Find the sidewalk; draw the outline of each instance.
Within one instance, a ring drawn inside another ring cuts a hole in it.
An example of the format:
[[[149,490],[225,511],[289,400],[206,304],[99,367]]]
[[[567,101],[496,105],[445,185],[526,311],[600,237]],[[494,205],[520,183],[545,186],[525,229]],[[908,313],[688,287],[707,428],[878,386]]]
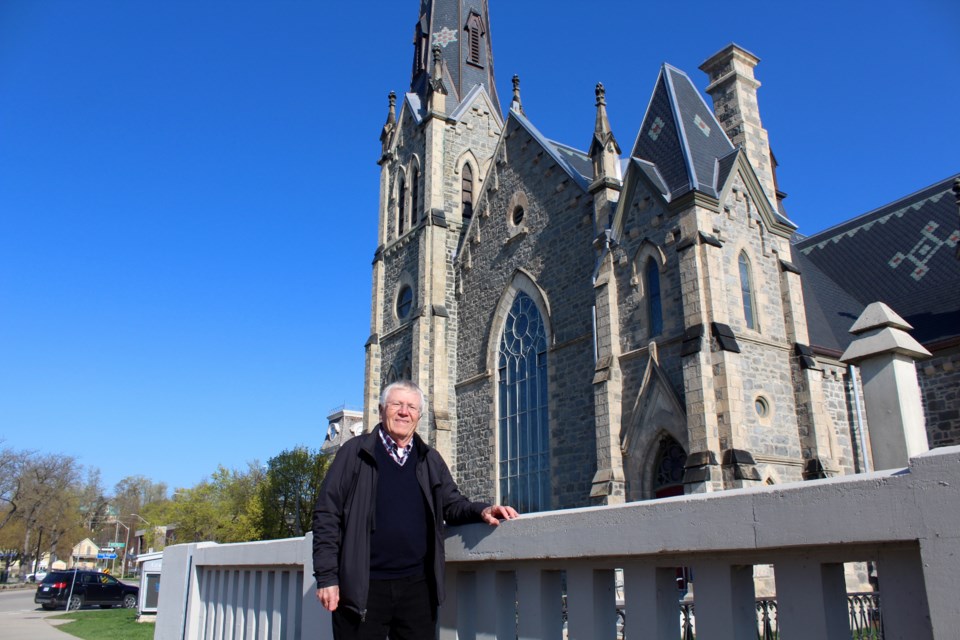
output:
[[[37,585],[27,585],[16,587],[11,585],[1,591],[3,607],[0,611],[0,636],[5,640],[75,640],[75,637],[57,629],[55,626],[69,621],[54,621],[47,618],[59,614],[63,614],[63,610],[46,612],[33,603],[33,594]]]
[[[75,639],[75,637],[57,629],[56,624],[61,624],[70,621],[53,621],[45,619],[54,613],[36,612],[28,612],[17,616],[6,614],[1,618],[3,627],[2,636],[8,640],[64,640]]]

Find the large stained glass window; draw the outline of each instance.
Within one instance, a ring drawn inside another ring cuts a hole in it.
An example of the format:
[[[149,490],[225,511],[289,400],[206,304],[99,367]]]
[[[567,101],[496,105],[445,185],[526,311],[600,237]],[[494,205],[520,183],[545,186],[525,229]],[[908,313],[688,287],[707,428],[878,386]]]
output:
[[[501,501],[518,509],[521,513],[546,510],[550,508],[550,474],[547,387],[547,340],[542,316],[530,296],[520,291],[514,301],[505,324],[499,348],[499,476]]]

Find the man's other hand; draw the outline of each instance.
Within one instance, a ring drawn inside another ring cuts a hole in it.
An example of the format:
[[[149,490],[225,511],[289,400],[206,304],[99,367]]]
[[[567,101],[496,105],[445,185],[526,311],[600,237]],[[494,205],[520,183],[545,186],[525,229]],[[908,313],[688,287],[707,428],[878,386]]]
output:
[[[509,506],[497,505],[493,505],[483,510],[481,516],[485,522],[492,526],[498,526],[501,520],[507,520],[519,517],[518,512],[513,508]]]
[[[331,612],[335,611],[337,609],[339,601],[339,585],[334,585],[329,587],[317,588],[317,597],[324,608]]]

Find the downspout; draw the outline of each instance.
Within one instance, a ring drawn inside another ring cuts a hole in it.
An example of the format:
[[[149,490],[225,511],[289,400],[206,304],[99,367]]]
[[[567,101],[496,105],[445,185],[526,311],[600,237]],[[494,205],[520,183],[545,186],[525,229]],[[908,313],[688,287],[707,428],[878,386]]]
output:
[[[863,468],[862,472],[871,472],[871,466],[866,454],[866,449],[864,436],[862,406],[859,390],[857,383],[856,368],[852,364],[848,366],[848,372],[851,382],[854,397],[855,407],[855,414],[857,437],[859,442],[860,454]]]

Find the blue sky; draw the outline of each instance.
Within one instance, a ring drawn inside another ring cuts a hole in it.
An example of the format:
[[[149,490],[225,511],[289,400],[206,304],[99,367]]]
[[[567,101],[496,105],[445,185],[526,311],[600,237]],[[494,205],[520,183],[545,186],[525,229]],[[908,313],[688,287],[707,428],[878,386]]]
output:
[[[418,0],[374,0],[362,3],[279,0],[269,2],[4,0],[0,5],[0,439],[14,448],[72,455],[101,470],[106,486],[136,473],[176,486],[193,486],[222,464],[235,469],[297,445],[320,447],[331,408],[362,403],[364,342],[369,334],[369,290],[377,224],[379,132],[386,115],[387,93],[408,86]],[[806,234],[831,226],[960,171],[960,127],[957,123],[960,35],[952,2],[742,2],[740,14],[708,2],[655,3],[491,0],[492,32],[499,94],[509,102],[511,75],[520,74],[525,113],[546,136],[583,149],[589,144],[594,118],[594,84],[604,81],[613,131],[625,149],[631,146],[662,62],[685,70],[701,90],[707,85],[698,64],[733,40],[759,56],[760,110],[776,156],[789,215]]]

